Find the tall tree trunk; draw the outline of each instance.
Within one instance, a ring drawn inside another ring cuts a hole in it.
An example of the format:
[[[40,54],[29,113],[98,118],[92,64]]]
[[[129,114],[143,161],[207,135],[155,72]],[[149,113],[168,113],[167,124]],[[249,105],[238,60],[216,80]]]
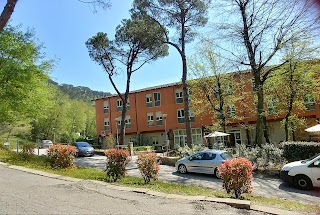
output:
[[[246,130],[246,136],[248,141],[248,145],[252,145],[251,144],[250,132],[248,128],[246,126],[245,132]]]
[[[121,117],[120,133],[119,140],[119,145],[124,145],[125,125],[126,127],[125,121],[127,109],[127,105],[129,93],[130,83],[132,70],[130,65],[129,69],[128,67],[127,70],[127,77],[126,90],[123,98],[123,96],[119,97],[122,99],[123,105]]]
[[[264,106],[263,95],[263,90],[262,85],[260,80],[260,76],[259,74],[255,74],[254,79],[256,92],[258,100],[257,103],[256,117],[257,117],[256,125],[256,129],[255,144],[261,147],[263,140],[263,132],[264,128],[263,124],[264,110],[263,104]]]
[[[187,65],[185,53],[185,14],[183,13],[181,13],[182,26],[181,31],[181,41],[182,61],[183,66],[182,79],[183,90],[184,100],[184,105],[185,123],[186,127],[187,143],[190,148],[192,148],[192,143],[191,128],[189,116],[189,94],[187,84]]]
[[[9,20],[14,10],[16,4],[18,0],[7,0],[7,2],[1,14],[0,19],[0,31],[1,33]]]
[[[289,136],[288,123],[288,118],[286,115],[285,119],[285,123],[284,127],[285,131],[285,140],[288,141],[289,140]]]

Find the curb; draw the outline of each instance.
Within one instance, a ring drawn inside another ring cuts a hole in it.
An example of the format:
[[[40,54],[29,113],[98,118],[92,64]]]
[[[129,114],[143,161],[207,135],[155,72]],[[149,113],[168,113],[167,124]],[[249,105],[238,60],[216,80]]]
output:
[[[133,192],[159,197],[165,198],[185,200],[192,201],[200,201],[220,203],[229,205],[236,208],[256,211],[270,214],[275,215],[297,215],[301,213],[274,208],[257,205],[252,205],[250,201],[246,200],[242,200],[227,198],[220,198],[201,196],[186,196],[174,194],[167,194],[147,189],[141,188],[134,188],[108,184],[102,181],[92,180],[79,179],[46,172],[32,169],[20,166],[12,165],[6,163],[0,162],[0,165],[6,166],[8,168],[46,177],[56,179],[72,182],[89,181],[93,183],[103,185],[109,189],[122,191]]]

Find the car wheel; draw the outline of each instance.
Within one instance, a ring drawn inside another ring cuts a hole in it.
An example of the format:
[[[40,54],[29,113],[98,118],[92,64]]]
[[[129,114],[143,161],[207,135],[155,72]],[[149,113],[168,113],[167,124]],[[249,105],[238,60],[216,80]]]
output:
[[[221,177],[217,168],[215,168],[214,173],[215,177],[219,179],[221,179]]]
[[[183,174],[187,173],[187,169],[185,165],[184,164],[180,164],[178,167],[178,171]]]
[[[294,179],[294,186],[299,189],[304,190],[308,190],[312,189],[313,185],[312,186],[312,182],[309,177],[308,177],[304,175],[297,175]]]

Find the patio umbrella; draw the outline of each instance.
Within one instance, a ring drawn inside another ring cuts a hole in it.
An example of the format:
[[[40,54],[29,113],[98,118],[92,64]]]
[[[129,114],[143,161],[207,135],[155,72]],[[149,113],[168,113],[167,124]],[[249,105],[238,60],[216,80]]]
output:
[[[226,133],[216,131],[214,132],[204,136],[205,137],[219,137],[231,135]]]
[[[307,132],[320,132],[320,124],[313,126],[304,130]]]

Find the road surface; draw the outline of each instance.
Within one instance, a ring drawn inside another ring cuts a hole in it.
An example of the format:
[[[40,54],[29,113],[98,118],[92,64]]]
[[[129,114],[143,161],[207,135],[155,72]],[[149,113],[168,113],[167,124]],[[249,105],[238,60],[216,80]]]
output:
[[[32,174],[8,168],[0,165],[0,188],[1,192],[0,199],[0,214],[116,214],[149,215],[166,214],[164,215],[189,214],[232,214],[237,215],[264,214],[259,212],[233,208],[227,205],[215,203],[161,198],[138,193],[114,190],[109,189],[102,185],[85,180],[78,182],[70,182]]]

